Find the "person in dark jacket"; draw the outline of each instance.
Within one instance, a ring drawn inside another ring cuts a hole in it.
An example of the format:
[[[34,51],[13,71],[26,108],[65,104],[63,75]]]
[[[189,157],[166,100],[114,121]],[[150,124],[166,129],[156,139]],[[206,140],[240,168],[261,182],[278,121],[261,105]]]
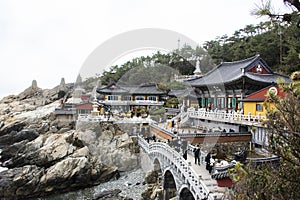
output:
[[[183,154],[183,157],[186,161],[187,159],[187,150],[185,150]]]
[[[205,159],[206,165],[206,170],[209,170],[210,168],[210,163],[211,153],[210,152],[206,155]]]
[[[196,148],[194,148],[193,153],[194,151],[195,164],[197,164],[197,162],[200,166],[200,148],[198,144]]]

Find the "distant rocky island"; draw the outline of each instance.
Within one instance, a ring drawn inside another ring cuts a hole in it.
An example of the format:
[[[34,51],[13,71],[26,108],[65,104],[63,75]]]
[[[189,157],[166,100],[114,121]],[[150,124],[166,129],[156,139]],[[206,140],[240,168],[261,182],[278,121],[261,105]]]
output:
[[[39,88],[36,81],[33,81],[31,86],[18,95],[10,95],[0,100],[0,142],[1,156],[0,160],[1,164],[0,181],[0,199],[19,199],[40,197],[52,194],[75,190],[81,188],[92,186],[119,177],[119,171],[132,170],[139,167],[139,158],[138,153],[139,149],[137,143],[116,125],[107,123],[100,124],[98,123],[82,122],[75,125],[75,122],[66,122],[57,120],[54,110],[59,106],[62,95],[70,91],[75,84],[66,84],[63,78],[60,84],[56,87],[52,89],[44,89]],[[118,197],[120,200],[125,198]]]

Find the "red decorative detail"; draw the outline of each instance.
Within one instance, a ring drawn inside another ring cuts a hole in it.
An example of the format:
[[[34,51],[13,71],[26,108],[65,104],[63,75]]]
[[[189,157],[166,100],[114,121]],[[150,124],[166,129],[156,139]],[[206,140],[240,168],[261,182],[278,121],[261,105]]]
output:
[[[257,74],[270,74],[265,68],[265,67],[259,64],[258,65],[254,67],[247,71],[249,72]]]
[[[247,100],[256,99],[260,99],[265,100],[266,98],[266,96],[268,92],[271,87],[275,87],[277,90],[278,91],[277,96],[281,98],[285,98],[285,96],[286,94],[279,88],[275,86],[270,86],[266,88],[264,88],[264,89],[257,92],[253,93],[246,98],[244,99]]]
[[[81,98],[82,101],[88,101],[90,99],[90,95],[82,95]]]

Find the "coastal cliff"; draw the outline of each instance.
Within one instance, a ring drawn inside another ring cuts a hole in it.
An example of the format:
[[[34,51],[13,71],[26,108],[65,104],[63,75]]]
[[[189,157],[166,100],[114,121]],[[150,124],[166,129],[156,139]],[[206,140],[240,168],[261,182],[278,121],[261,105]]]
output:
[[[119,177],[119,172],[130,170],[137,168],[139,164],[139,159],[137,154],[136,141],[123,132],[115,125],[107,123],[78,123],[75,127],[75,122],[64,122],[57,120],[53,112],[60,103],[60,97],[59,93],[66,93],[72,85],[60,85],[51,90],[43,90],[38,87],[34,80],[32,85],[19,95],[13,95],[3,98],[0,102],[0,149],[2,150],[0,160],[3,171],[0,172],[0,199],[20,199],[45,196],[55,193],[60,193],[74,190],[99,184]]]

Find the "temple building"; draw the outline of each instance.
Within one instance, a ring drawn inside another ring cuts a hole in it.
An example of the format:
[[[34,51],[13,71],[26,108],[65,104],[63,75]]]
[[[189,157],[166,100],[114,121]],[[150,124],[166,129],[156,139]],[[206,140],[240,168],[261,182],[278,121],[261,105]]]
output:
[[[195,91],[198,97],[200,108],[217,109],[231,111],[239,111],[243,112],[243,99],[249,95],[262,89],[272,85],[276,85],[278,79],[283,79],[287,82],[290,82],[289,77],[278,74],[272,71],[265,61],[258,55],[239,61],[222,63],[202,77],[186,81],[186,83],[195,88]]]
[[[161,100],[166,94],[164,91],[159,89],[156,84],[145,85],[135,86],[120,85],[116,83],[112,83],[104,87],[98,89],[97,92],[102,96],[101,103],[111,107],[111,110],[115,110],[127,113],[134,110],[141,110],[139,109],[147,110],[153,107],[161,107],[164,105],[164,101]]]

